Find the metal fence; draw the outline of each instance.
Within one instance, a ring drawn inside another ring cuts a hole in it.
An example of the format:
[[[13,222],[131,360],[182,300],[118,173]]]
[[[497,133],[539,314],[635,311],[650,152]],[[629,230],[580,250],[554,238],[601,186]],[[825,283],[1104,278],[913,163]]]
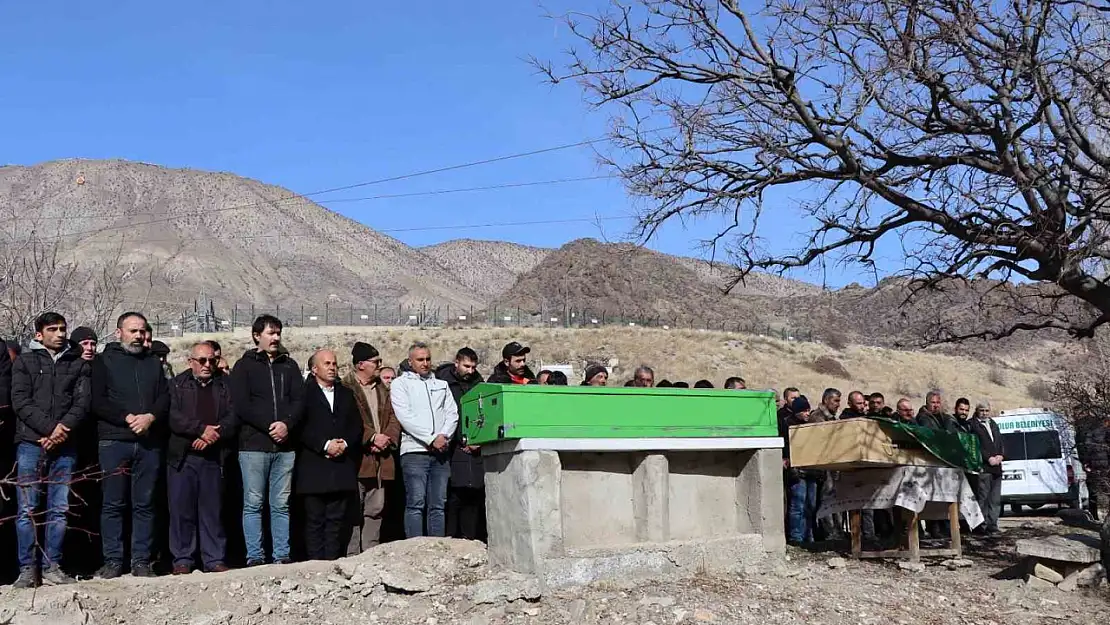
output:
[[[816,338],[811,330],[748,320],[736,321],[685,314],[667,316],[635,313],[623,310],[595,309],[586,308],[531,311],[520,307],[477,307],[427,306],[413,307],[382,305],[358,307],[347,304],[300,305],[289,307],[232,306],[224,309],[209,302],[177,315],[153,314],[151,320],[156,335],[165,336],[187,333],[224,332],[249,327],[258,315],[271,314],[290,327],[381,326],[442,327],[521,327],[584,328],[610,326],[731,331],[777,337],[786,340],[812,341]]]

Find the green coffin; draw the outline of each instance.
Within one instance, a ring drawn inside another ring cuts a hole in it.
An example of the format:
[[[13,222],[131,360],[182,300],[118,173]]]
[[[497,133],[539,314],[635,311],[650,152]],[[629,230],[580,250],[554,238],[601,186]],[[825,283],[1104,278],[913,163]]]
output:
[[[778,437],[775,396],[772,391],[705,389],[691,389],[480,384],[463,396],[460,423],[468,444],[478,445],[506,439],[541,438],[704,438]]]

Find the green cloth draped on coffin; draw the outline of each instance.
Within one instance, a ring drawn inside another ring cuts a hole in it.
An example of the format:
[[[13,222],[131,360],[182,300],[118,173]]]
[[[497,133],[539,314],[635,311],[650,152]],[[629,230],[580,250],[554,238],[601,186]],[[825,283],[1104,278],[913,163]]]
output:
[[[935,456],[946,464],[969,473],[980,473],[982,468],[980,446],[976,436],[964,433],[953,434],[948,432],[935,430],[897,420],[877,417],[867,417],[883,424],[883,428],[893,435],[899,433],[908,435],[921,444],[924,449]]]

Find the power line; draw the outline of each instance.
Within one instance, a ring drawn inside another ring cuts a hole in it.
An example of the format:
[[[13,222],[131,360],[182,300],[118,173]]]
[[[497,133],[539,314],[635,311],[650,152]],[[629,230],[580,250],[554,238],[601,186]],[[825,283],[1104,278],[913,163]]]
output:
[[[306,199],[310,197],[340,191],[347,190],[463,169],[585,146],[605,141],[607,136],[491,158],[484,159],[378,179],[301,194],[295,194],[285,198],[270,199],[234,206],[209,209],[208,213],[221,212],[299,199]],[[57,240],[70,237],[93,235],[108,231],[167,222],[179,218],[176,216],[142,222],[106,227],[58,236],[48,240]],[[655,132],[666,128],[649,131]]]
[[[612,175],[597,175],[592,176],[498,184],[485,186],[441,189],[407,193],[385,194],[361,197],[318,200],[320,204],[344,203],[413,197],[432,196],[471,192],[485,191],[564,184],[598,180],[612,179],[616,177]],[[146,211],[142,212],[125,212],[83,216],[65,215],[49,218],[49,221],[81,220],[102,219],[162,214],[159,212]],[[230,208],[220,208],[173,214],[165,219],[195,216],[205,216],[215,212],[230,210]]]
[[[500,227],[508,227],[538,225],[548,225],[572,223],[595,223],[601,221],[628,220],[636,217],[627,215],[620,216],[605,216],[561,219],[555,220],[519,221],[511,222],[491,222],[475,224],[459,224],[405,228],[373,229],[376,233],[394,233],[447,230],[461,230]],[[295,234],[281,233],[258,235],[237,235],[220,237],[216,238],[211,236],[168,239],[159,239],[143,238],[138,241],[145,243],[172,243],[188,241],[241,240],[329,237],[329,233],[319,232]]]

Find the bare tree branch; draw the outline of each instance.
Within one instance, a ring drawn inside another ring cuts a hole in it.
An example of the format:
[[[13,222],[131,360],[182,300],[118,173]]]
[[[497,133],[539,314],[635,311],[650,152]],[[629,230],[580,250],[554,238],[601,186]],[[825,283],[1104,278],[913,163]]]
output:
[[[576,14],[563,18],[584,49],[568,51],[565,63],[535,62],[551,81],[577,80],[595,106],[613,110],[613,153],[604,160],[624,178],[630,193],[646,199],[635,234],[649,240],[665,222],[707,216],[724,217],[726,225],[706,244],[713,253],[722,247],[736,263],[731,288],[753,271],[783,273],[832,261],[874,269],[881,251],[898,244],[906,260],[896,273],[930,286],[967,278],[1041,283],[1072,298],[1068,313],[1008,320],[996,314],[994,326],[936,335],[936,340],[1007,336],[1020,331],[1055,328],[1083,337],[1110,320],[1110,288],[1102,268],[1110,246],[1110,154],[1104,142],[1110,131],[1110,11],[1105,1],[1021,0],[1002,4],[985,0],[772,0],[742,5],[734,0],[624,0],[594,15]],[[787,250],[763,237],[767,215],[798,222],[807,235],[800,249]]]

